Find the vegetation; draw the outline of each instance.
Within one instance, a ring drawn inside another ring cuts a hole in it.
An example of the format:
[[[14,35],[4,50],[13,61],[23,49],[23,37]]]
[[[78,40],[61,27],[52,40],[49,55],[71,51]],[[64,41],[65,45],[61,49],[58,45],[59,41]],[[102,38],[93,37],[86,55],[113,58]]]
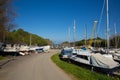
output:
[[[69,46],[69,42],[65,41],[67,42],[64,42],[60,45],[65,46]]]
[[[76,66],[76,65],[65,62],[59,59],[59,54],[56,54],[52,56],[52,59],[56,64],[57,65],[62,69],[69,74],[74,76],[76,79],[77,80],[119,80],[119,78],[107,77],[109,76],[105,75],[94,72],[91,71],[78,66]]]
[[[51,44],[52,43],[49,39],[45,39],[37,35],[33,34],[30,33],[23,30],[24,29],[19,29],[17,30],[16,30],[9,32],[7,37],[6,38],[6,42],[11,43],[25,44],[29,45],[30,43],[30,37],[31,39],[31,44],[33,45],[37,45],[41,46]]]
[[[17,25],[15,25],[14,20],[16,16],[15,9],[14,11],[13,4],[14,0],[0,0],[0,42],[7,43],[13,43],[26,44],[30,44],[30,36],[31,36],[31,42],[32,42],[31,44],[34,45],[41,45],[39,46],[43,45],[47,45],[52,43],[49,39],[45,39],[37,35],[33,34],[30,33],[25,31],[22,29],[14,30]]]
[[[86,45],[89,45],[97,47],[106,47],[107,43],[107,41],[106,40],[99,37],[96,38],[92,39],[90,39],[86,40]],[[110,46],[118,48],[120,48],[120,35],[115,36],[114,34],[112,37],[111,35],[110,42]],[[75,42],[76,47],[77,46],[81,46],[85,45],[85,39],[82,40],[78,41]],[[69,43],[67,42],[63,42],[61,45],[67,46]],[[69,44],[71,45],[74,43],[72,42]],[[92,42],[91,43],[91,41],[92,41]]]
[[[16,14],[13,8],[13,0],[0,0],[0,42],[4,42],[5,38],[10,30],[11,30],[16,26],[14,22],[13,22],[16,16]]]
[[[4,59],[4,57],[2,56],[0,56],[0,60]]]
[[[75,44],[77,46],[81,46],[85,45],[85,42],[87,46],[88,45],[99,47],[105,47],[106,44],[104,43],[106,43],[105,40],[98,37],[98,38],[93,39],[89,39],[85,41],[85,39],[79,40],[81,41],[76,41]],[[68,42],[63,42],[62,45],[68,45]],[[71,42],[70,45],[73,45],[75,43]]]
[[[117,48],[120,48],[120,35],[113,35],[112,37],[111,35],[110,42],[111,46],[113,46]]]

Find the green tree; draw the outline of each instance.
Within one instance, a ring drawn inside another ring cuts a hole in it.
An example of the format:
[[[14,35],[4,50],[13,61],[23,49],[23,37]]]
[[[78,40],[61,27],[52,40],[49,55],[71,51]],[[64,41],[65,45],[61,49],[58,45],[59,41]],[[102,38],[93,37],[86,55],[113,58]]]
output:
[[[120,48],[120,35],[115,35],[117,36],[113,35],[110,39],[110,46],[117,48]]]
[[[49,39],[45,39],[35,34],[30,34],[32,33],[27,32],[20,28],[20,29],[9,32],[9,34],[6,39],[8,43],[9,42],[12,43],[25,44],[30,45],[30,36],[31,38],[31,44],[33,45],[37,45],[42,46],[50,44],[49,45],[52,43]]]

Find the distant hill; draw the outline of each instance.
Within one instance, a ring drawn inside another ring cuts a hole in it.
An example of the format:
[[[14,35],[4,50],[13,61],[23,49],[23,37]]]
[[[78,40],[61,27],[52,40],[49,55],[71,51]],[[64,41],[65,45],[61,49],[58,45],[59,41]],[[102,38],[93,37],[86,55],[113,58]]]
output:
[[[8,32],[8,34],[6,38],[6,42],[12,43],[25,44],[29,45],[30,43],[30,37],[31,39],[31,44],[34,45],[40,45],[38,46],[48,45],[52,43],[49,39],[44,39],[44,38],[39,36],[35,34],[33,34],[23,30],[24,29],[19,29],[17,30],[13,30],[15,31]]]
[[[96,48],[97,47],[101,46],[104,47],[105,45],[105,40],[99,37],[92,39],[90,39],[86,40],[86,45],[89,45],[94,46],[95,43]],[[77,41],[75,43],[76,46],[81,46],[85,45],[85,39],[81,39],[83,40]],[[74,44],[74,42],[71,42],[69,45],[69,42],[65,41],[67,42],[64,42],[60,45],[65,46],[71,45],[72,47]],[[94,41],[95,41],[96,42],[94,42]]]

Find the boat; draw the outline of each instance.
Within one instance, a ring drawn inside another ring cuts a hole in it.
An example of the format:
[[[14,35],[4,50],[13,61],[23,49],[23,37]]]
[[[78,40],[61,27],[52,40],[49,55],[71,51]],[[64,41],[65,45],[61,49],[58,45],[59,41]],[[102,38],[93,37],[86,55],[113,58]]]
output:
[[[44,52],[43,47],[35,46],[31,46],[29,50],[31,51],[29,52],[33,52],[38,53]]]
[[[50,46],[48,45],[46,46],[39,46],[41,47],[37,46],[31,46],[29,50],[32,52],[32,51],[38,53],[45,52],[49,52],[50,48]]]
[[[64,60],[65,60],[69,59],[70,55],[71,57],[73,53],[73,49],[68,47],[66,47],[62,49],[60,54],[60,58]]]
[[[1,50],[0,51],[2,56],[13,55],[11,56],[16,56],[21,55],[19,53],[19,49],[17,45],[15,44],[16,45],[11,44],[7,44],[3,43],[1,47]]]
[[[45,45],[47,46],[43,46],[43,51],[45,52],[49,52],[50,48],[50,45]]]
[[[116,61],[120,63],[120,49],[116,49],[114,54],[113,55],[113,59]]]
[[[93,70],[98,70],[96,71],[100,70],[100,72],[107,73],[108,74],[112,73],[117,70],[120,66],[120,64],[112,59],[105,57],[101,54],[99,53],[94,54],[96,53],[88,53],[90,52],[82,53],[83,52],[76,54],[76,57],[75,55],[70,57],[70,61],[73,63],[77,64],[78,65],[85,66],[91,68]]]

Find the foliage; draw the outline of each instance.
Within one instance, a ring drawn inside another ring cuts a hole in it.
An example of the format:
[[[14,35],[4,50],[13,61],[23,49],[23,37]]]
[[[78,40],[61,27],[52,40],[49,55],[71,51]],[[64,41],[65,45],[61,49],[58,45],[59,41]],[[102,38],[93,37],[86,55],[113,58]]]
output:
[[[92,42],[92,46],[96,46],[96,47],[105,47],[105,40],[99,37],[95,38],[92,40],[93,42]],[[77,41],[75,43],[76,46],[82,46],[85,45],[85,39],[82,39],[83,40]],[[89,45],[90,41],[91,41],[91,39],[86,40],[86,45]],[[62,46],[63,44],[65,45],[65,44],[68,44],[67,42],[64,42],[62,43]],[[73,42],[70,43],[72,46]],[[96,41],[94,42],[94,41]]]
[[[86,69],[79,66],[76,66],[76,65],[65,62],[59,59],[59,54],[56,54],[52,56],[52,59],[56,64],[57,65],[61,68],[66,72],[71,75],[73,75],[76,79],[77,80],[119,80],[119,78],[113,78],[106,75],[100,74],[95,72],[91,72],[91,71]]]
[[[80,46],[85,45],[85,40],[84,39],[80,41],[78,41],[76,42],[76,46]]]
[[[32,38],[32,45],[47,45],[50,43],[48,42],[52,42],[48,39],[44,39],[44,38],[37,36],[39,35],[32,34],[27,32],[22,29],[20,29],[12,31],[16,25],[14,22],[15,17],[17,16],[13,7],[13,4],[14,0],[0,0],[0,42],[14,43],[25,44],[30,44],[30,34]]]
[[[30,33],[25,31],[22,29],[17,29],[19,30],[15,30],[11,32],[9,32],[8,36],[6,38],[6,42],[11,43],[25,44],[29,45],[30,43],[30,36],[31,38],[31,44],[33,45],[37,45],[41,46],[51,44],[48,42],[52,42],[48,39],[45,39],[37,35],[33,34]]]
[[[1,56],[0,55],[0,60],[3,60],[5,58]]]
[[[118,47],[120,48],[120,35],[113,35],[112,37],[111,35],[110,41],[110,45],[113,47],[119,48]]]
[[[13,23],[14,18],[15,20],[16,14],[13,8],[13,0],[0,0],[0,41],[3,42],[4,42],[5,38],[10,30],[11,30],[16,26],[14,22]]]
[[[92,41],[94,42],[92,42],[92,46],[99,47],[106,47],[107,45],[107,41],[106,40],[99,37],[96,38],[95,37]],[[110,42],[110,46],[113,47],[120,48],[120,35],[116,35],[116,37],[114,34],[112,37],[111,35]],[[83,39],[84,40],[76,41],[75,45],[76,43],[76,46],[81,46],[85,45],[85,40]],[[87,41],[86,39],[86,44],[89,45],[89,44],[91,40],[92,39],[88,39]],[[63,42],[62,45],[65,45],[66,44],[67,46],[68,42]],[[69,43],[72,45],[73,43],[74,42]]]
[[[69,42],[67,41],[66,41],[62,43],[61,46],[69,46]]]

